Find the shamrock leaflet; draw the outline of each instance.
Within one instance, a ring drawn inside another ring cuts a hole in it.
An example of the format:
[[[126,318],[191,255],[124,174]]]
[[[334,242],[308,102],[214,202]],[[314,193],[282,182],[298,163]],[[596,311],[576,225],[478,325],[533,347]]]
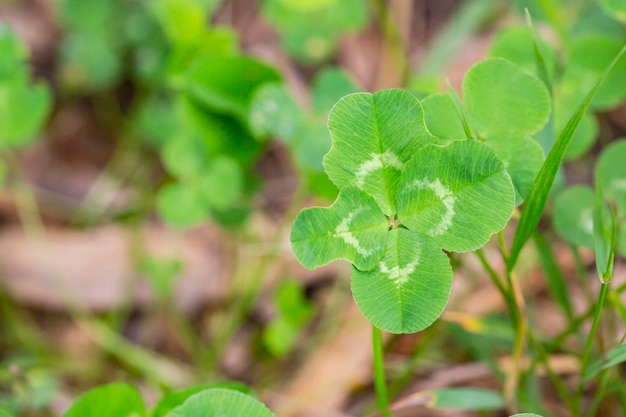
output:
[[[516,191],[516,204],[521,204],[532,184],[543,162],[544,156],[541,147],[537,141],[532,138],[547,123],[550,113],[550,95],[543,83],[536,77],[509,61],[498,58],[491,58],[478,63],[469,69],[463,81],[462,90],[465,103],[463,110],[468,132],[464,128],[452,98],[447,95],[433,95],[423,101],[427,128],[437,137],[448,141],[466,138],[468,134],[476,138],[492,149],[505,166],[511,177]]]
[[[428,326],[443,312],[451,291],[452,272],[447,256],[441,249],[462,252],[476,249],[486,243],[490,236],[504,227],[510,216],[514,205],[514,192],[510,177],[502,163],[490,149],[477,141],[456,141],[442,147],[426,128],[422,106],[409,92],[390,88],[373,94],[361,93],[349,95],[340,100],[331,111],[328,124],[333,143],[324,161],[326,172],[341,192],[335,203],[327,208],[314,207],[302,210],[295,220],[291,235],[292,248],[297,259],[307,268],[314,268],[343,257],[353,263],[352,288],[355,301],[365,317],[377,327],[396,333],[416,332]]]

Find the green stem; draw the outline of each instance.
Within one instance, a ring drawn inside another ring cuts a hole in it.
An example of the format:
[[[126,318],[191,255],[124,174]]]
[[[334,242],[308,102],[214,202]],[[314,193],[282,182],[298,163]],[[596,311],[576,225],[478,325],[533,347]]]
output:
[[[374,382],[378,407],[381,412],[383,417],[392,417],[392,415],[389,411],[389,399],[386,382],[385,375],[383,358],[384,354],[383,348],[382,331],[377,327],[372,325],[372,336],[373,358]]]
[[[533,334],[529,334],[529,340],[533,347],[537,353],[537,358],[539,363],[543,364],[545,370],[555,389],[563,401],[569,409],[572,416],[577,414],[578,406],[572,397],[569,391],[563,382],[562,378],[555,374],[549,362],[549,357],[543,344],[537,340]]]
[[[603,307],[608,289],[608,283],[602,283],[600,292],[593,319],[592,325],[587,339],[581,363],[581,378],[577,387],[576,397],[579,405],[582,405],[584,386],[584,376],[587,370],[595,336],[597,332]]]

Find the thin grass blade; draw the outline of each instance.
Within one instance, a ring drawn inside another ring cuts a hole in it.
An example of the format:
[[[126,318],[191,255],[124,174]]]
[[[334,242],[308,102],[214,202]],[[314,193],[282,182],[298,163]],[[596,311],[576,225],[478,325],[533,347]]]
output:
[[[605,70],[594,87],[589,93],[572,116],[559,136],[554,146],[548,155],[527,197],[526,201],[514,239],[507,265],[508,271],[512,271],[518,259],[520,252],[537,227],[544,209],[552,186],[568,146],[580,121],[600,86],[617,62],[626,52],[626,44]]]

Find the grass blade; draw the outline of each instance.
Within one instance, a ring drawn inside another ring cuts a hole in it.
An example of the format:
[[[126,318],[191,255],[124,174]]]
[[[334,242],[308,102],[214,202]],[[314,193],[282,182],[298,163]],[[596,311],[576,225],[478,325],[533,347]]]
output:
[[[546,204],[551,188],[568,146],[580,121],[600,86],[619,59],[626,53],[626,46],[624,46],[603,73],[594,87],[588,94],[572,116],[559,136],[554,146],[548,155],[540,171],[526,200],[507,263],[507,270],[512,272],[522,249],[535,230],[539,222]]]

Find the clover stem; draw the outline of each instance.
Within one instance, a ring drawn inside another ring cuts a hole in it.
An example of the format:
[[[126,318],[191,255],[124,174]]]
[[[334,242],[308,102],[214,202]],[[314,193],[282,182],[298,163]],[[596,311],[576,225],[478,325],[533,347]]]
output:
[[[384,354],[383,347],[382,331],[372,324],[372,336],[373,358],[374,382],[378,407],[381,412],[383,417],[392,417],[391,413],[388,411],[389,407],[389,399],[388,395],[385,375],[383,358]]]
[[[596,307],[592,324],[585,346],[582,359],[581,360],[581,373],[580,371],[581,378],[577,386],[576,397],[579,405],[582,405],[582,402],[584,390],[584,377],[586,373],[594,340],[597,332],[601,314],[608,289],[608,282],[602,282],[601,288]]]
[[[522,357],[524,353],[527,336],[527,324],[524,315],[524,302],[522,293],[518,283],[508,270],[506,276],[508,284],[508,291],[511,302],[506,304],[509,308],[509,313],[513,321],[515,330],[514,337],[514,347],[511,365],[507,370],[505,378],[504,392],[508,407],[511,411],[516,412],[517,406],[517,397],[521,368]]]

